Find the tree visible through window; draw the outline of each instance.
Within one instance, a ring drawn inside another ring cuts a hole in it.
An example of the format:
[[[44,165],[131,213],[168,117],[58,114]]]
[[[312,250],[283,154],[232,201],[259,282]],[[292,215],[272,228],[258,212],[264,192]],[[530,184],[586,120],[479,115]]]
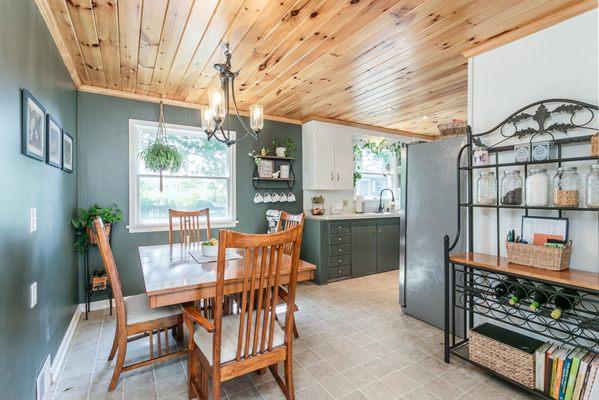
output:
[[[399,142],[390,143],[383,139],[368,139],[362,138],[357,141],[354,146],[354,164],[355,194],[363,196],[366,198],[378,197],[381,191],[386,188],[393,190],[396,194],[399,186]]]
[[[167,173],[163,175],[164,190],[160,193],[158,173],[147,170],[143,162],[137,155],[154,138],[157,124],[143,121],[132,121],[130,157],[136,157],[130,161],[136,171],[132,171],[133,196],[130,213],[130,225],[133,229],[156,228],[166,229],[168,220],[168,209],[187,210],[210,209],[211,222],[232,223],[235,219],[233,201],[234,179],[233,175],[234,155],[234,148],[214,140],[208,141],[205,134],[199,128],[174,125],[167,125],[167,135],[170,142],[177,147],[183,158],[183,165],[176,174]]]

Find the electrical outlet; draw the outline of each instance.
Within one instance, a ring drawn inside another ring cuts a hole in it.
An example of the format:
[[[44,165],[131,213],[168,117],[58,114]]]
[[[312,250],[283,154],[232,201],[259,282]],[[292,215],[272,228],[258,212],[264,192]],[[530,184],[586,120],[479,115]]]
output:
[[[32,208],[30,209],[29,228],[29,232],[32,233],[36,231],[37,229],[37,212],[36,208]]]
[[[35,282],[30,285],[30,308],[34,308],[36,306],[37,302],[37,282]]]

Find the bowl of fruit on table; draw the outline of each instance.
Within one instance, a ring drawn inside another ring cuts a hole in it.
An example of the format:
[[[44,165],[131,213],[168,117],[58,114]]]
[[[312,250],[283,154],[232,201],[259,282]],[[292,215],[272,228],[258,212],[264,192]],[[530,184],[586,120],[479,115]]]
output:
[[[211,241],[206,241],[201,243],[201,247],[202,255],[206,257],[217,257],[218,255],[218,240],[214,239],[209,240]]]

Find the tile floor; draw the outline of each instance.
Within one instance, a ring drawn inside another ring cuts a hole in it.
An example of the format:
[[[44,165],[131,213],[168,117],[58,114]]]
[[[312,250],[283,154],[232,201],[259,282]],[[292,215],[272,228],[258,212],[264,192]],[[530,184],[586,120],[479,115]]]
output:
[[[301,309],[296,315],[300,338],[294,342],[294,369],[297,398],[301,400],[341,399],[348,400],[438,399],[487,400],[527,399],[529,395],[456,358],[449,364],[442,363],[442,331],[401,313],[398,303],[398,275],[396,271],[319,286],[311,283],[302,283],[298,289],[297,302]],[[125,373],[115,391],[108,393],[107,388],[113,369],[113,364],[106,361],[114,335],[115,318],[103,310],[92,313],[89,320],[81,322],[66,361],[64,369],[53,388],[53,400],[140,399],[187,399],[186,370],[186,358]],[[223,389],[227,400],[268,399],[284,399],[270,372],[264,375],[251,374],[225,383]],[[127,361],[145,356],[148,352],[148,340],[141,340],[130,344]]]

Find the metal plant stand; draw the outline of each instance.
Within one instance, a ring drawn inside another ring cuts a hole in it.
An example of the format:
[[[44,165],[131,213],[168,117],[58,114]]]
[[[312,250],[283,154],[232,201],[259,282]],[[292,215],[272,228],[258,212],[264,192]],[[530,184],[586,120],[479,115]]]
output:
[[[466,200],[458,190],[457,207],[458,222],[456,235],[452,242],[447,234],[444,238],[445,290],[444,357],[447,363],[455,356],[493,373],[503,379],[541,398],[550,398],[540,391],[528,388],[470,359],[468,331],[473,328],[476,316],[508,324],[548,339],[595,352],[599,352],[599,273],[579,271],[550,271],[512,264],[508,265],[507,260],[498,256],[504,238],[500,231],[500,209],[521,209],[526,216],[533,210],[553,210],[560,218],[563,211],[588,213],[592,219],[596,217],[599,236],[599,208],[533,207],[525,206],[500,205],[499,168],[517,166],[524,166],[524,179],[528,174],[528,166],[536,164],[554,164],[561,166],[563,162],[599,160],[597,156],[562,157],[562,147],[574,144],[589,143],[592,136],[580,136],[555,140],[553,135],[558,132],[566,134],[575,129],[597,129],[590,126],[596,115],[597,106],[577,101],[564,99],[548,99],[531,104],[515,112],[489,131],[473,134],[468,127],[467,144],[460,150],[457,161],[457,179],[459,187],[462,176],[466,177]],[[541,135],[549,135],[557,149],[557,156],[551,160],[500,163],[499,153],[513,151],[514,147],[504,143],[510,139],[530,137],[530,143]],[[496,255],[473,253],[474,243],[474,210],[477,206],[494,210],[496,226]],[[556,320],[551,318],[550,312],[542,307],[536,311],[531,311],[529,298],[533,290],[539,290],[539,284],[549,284],[553,289],[542,288],[550,304],[561,288],[574,289],[578,295],[569,296],[575,307]],[[497,205],[484,205],[474,204],[473,173],[474,169],[489,169],[494,171],[497,178],[496,191]],[[515,306],[509,305],[505,298],[497,297],[494,288],[499,282],[504,282],[506,277],[521,278],[519,285],[527,292],[527,297]],[[460,215],[467,209],[468,233],[468,253],[451,255],[461,236]],[[472,166],[473,145],[483,146],[496,156],[493,164],[481,166]],[[497,143],[489,145],[481,141],[493,134],[500,137]],[[530,126],[537,123],[537,129]]]
[[[109,280],[107,281],[105,289],[101,289],[93,290],[93,287],[90,281],[89,262],[89,256],[90,244],[88,243],[85,248],[84,255],[84,282],[85,304],[85,319],[88,320],[88,315],[90,311],[91,300],[95,295],[102,294],[108,299],[109,303],[109,310],[111,316],[112,314],[112,301],[113,295],[110,284]],[[112,228],[108,236],[109,242],[111,244]],[[112,227],[114,230],[114,222]]]

